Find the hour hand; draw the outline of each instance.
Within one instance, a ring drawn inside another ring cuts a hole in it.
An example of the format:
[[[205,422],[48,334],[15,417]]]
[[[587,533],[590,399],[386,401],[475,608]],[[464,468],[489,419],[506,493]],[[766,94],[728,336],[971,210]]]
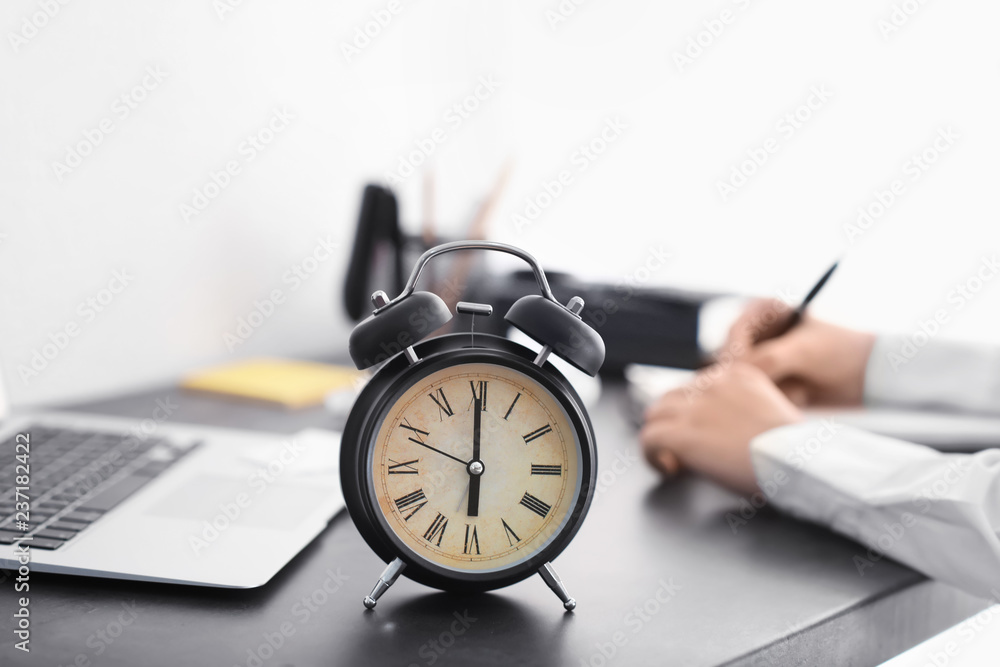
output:
[[[484,469],[480,456],[481,434],[481,399],[475,397],[473,407],[473,451],[472,458],[468,465],[468,469],[470,476],[468,509],[467,514],[471,517],[478,516],[481,480],[481,476]]]

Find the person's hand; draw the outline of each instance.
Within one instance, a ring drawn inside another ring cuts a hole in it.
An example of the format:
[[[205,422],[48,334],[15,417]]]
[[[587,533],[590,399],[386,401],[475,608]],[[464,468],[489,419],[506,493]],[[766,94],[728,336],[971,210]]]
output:
[[[837,326],[805,315],[794,328],[775,338],[787,325],[794,311],[780,300],[769,299],[753,301],[732,326],[720,357],[724,364],[728,360],[744,361],[760,368],[798,405],[858,405],[862,403],[866,366],[875,341],[874,335]]]
[[[761,370],[753,366],[737,362],[728,367],[717,367],[706,370],[708,381],[668,392],[647,410],[640,437],[645,456],[651,464],[665,474],[673,474],[680,465],[708,476],[728,487],[743,493],[754,493],[758,488],[751,462],[749,444],[752,438],[773,428],[800,421],[802,414]]]

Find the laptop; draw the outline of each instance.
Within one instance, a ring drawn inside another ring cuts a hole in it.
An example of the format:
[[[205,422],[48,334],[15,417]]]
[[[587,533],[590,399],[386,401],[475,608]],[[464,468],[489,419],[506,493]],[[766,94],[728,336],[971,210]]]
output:
[[[292,436],[171,423],[171,397],[160,399],[150,407],[150,419],[140,420],[50,411],[9,413],[0,375],[0,568],[18,569],[18,542],[29,547],[32,571],[231,588],[251,588],[263,585],[324,529],[343,504],[338,475],[339,435],[325,431],[304,431]]]

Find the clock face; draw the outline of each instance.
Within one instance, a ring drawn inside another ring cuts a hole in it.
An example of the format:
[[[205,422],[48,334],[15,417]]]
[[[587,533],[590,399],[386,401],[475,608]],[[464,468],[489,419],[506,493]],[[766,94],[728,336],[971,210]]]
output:
[[[379,507],[390,529],[414,553],[444,568],[484,572],[505,569],[533,556],[561,531],[577,502],[582,479],[578,436],[561,404],[550,392],[528,376],[502,365],[468,362],[433,372],[417,381],[387,411],[369,458],[372,486]]]

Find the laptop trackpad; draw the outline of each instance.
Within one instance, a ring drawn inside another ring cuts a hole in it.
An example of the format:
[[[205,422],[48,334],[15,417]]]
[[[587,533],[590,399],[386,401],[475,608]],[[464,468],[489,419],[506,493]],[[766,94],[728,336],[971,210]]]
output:
[[[331,493],[321,488],[274,483],[270,485],[254,485],[229,477],[206,475],[199,475],[183,482],[173,491],[146,510],[147,515],[177,519],[212,522],[217,519],[221,522],[228,518],[230,525],[281,530],[295,530],[301,520],[310,516],[314,508],[330,501]]]

